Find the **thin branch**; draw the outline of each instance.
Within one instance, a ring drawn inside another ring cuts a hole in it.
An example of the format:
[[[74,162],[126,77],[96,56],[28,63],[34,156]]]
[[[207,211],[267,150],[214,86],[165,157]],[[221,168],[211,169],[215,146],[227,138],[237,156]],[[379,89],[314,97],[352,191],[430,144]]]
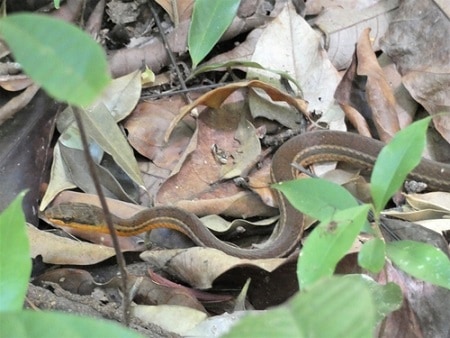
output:
[[[113,225],[112,217],[107,204],[105,196],[102,190],[95,164],[90,154],[89,149],[86,132],[84,127],[79,108],[73,106],[73,110],[76,122],[80,132],[80,135],[83,146],[83,150],[94,185],[100,201],[101,206],[104,212],[104,216],[111,235],[114,249],[116,253],[116,257],[122,279],[123,295],[123,319],[126,326],[128,326],[130,321],[130,301],[128,286],[128,278],[125,259],[121,251],[116,231]]]

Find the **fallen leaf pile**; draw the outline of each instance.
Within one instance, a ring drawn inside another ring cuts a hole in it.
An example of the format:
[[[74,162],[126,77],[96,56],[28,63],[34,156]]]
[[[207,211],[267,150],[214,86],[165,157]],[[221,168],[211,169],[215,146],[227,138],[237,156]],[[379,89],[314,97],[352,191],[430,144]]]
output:
[[[236,17],[218,45],[196,69],[190,69],[187,53],[187,39],[194,0],[156,0],[165,31],[157,33],[152,16],[144,3],[113,0],[106,3],[100,0],[85,28],[108,50],[109,66],[115,80],[96,102],[81,112],[99,180],[113,215],[127,219],[145,208],[164,205],[176,206],[199,216],[207,227],[223,240],[243,247],[258,246],[268,240],[278,220],[277,202],[270,187],[271,155],[287,137],[314,129],[351,130],[388,142],[394,134],[417,118],[428,114],[436,116],[428,133],[427,157],[444,162],[450,160],[450,80],[449,7],[441,1],[352,0],[332,1],[242,0]],[[28,88],[0,109],[2,150],[1,161],[2,206],[6,206],[18,192],[26,188],[32,190],[25,201],[32,255],[40,269],[32,283],[53,291],[57,309],[71,310],[77,302],[106,317],[116,318],[115,310],[102,308],[100,302],[120,304],[119,283],[115,274],[110,236],[89,231],[37,227],[38,209],[42,212],[49,206],[67,202],[99,204],[80,140],[80,134],[70,107],[57,106],[31,86],[25,75],[0,75],[1,90],[13,93]],[[283,303],[298,290],[295,256],[253,260],[232,257],[212,248],[195,247],[183,234],[160,228],[150,234],[118,239],[128,262],[133,299],[132,316],[144,323],[151,323],[173,334],[213,336],[213,331],[223,332],[241,316],[241,310],[260,310]],[[405,296],[404,307],[386,320],[384,336],[409,337],[445,337],[450,297],[439,289],[404,276],[390,265],[389,272],[402,287]],[[450,232],[450,192],[405,194],[406,203],[385,213],[396,218],[419,224],[435,232],[431,236],[416,230],[417,241]],[[312,171],[345,186],[363,200],[367,199],[367,183],[361,172],[332,165],[313,166]],[[184,93],[159,33],[163,33],[180,67],[186,71],[188,95]],[[80,10],[82,1],[72,0],[55,12],[71,21]],[[356,272],[355,254],[350,252],[338,268],[343,272]],[[40,197],[38,180],[44,176],[49,178]],[[51,169],[47,168],[44,158],[47,152],[53,152]],[[42,304],[37,295],[30,291],[31,302]],[[147,67],[149,78],[142,79],[143,64]],[[31,157],[24,150],[31,145],[35,154]],[[50,143],[54,128],[56,137],[51,149]],[[62,298],[69,299],[71,303],[62,305]],[[218,88],[205,89],[212,83]]]

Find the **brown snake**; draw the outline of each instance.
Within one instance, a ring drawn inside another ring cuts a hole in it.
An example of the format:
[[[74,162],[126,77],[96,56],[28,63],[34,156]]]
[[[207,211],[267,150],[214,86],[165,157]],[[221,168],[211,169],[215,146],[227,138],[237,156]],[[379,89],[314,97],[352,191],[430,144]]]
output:
[[[277,191],[277,196],[280,208],[280,220],[270,240],[256,248],[248,249],[234,246],[220,240],[207,229],[197,216],[176,207],[156,207],[139,212],[132,217],[125,219],[112,215],[114,226],[120,236],[131,236],[157,228],[163,227],[177,230],[187,235],[199,246],[215,248],[232,256],[255,259],[279,257],[285,256],[292,252],[298,245],[303,233],[303,215],[291,206],[282,194]],[[370,170],[373,166],[377,156],[384,144],[379,141],[351,133],[334,131],[318,131],[307,133],[294,137],[282,145],[273,156],[271,173],[274,183],[295,179],[296,171],[290,164],[295,163],[305,166],[315,163],[329,161],[343,161]],[[108,234],[108,229],[104,222],[101,208],[79,203],[65,203],[50,208],[45,211],[45,215],[49,221],[57,225],[79,228]],[[408,177],[414,180],[427,183],[429,189],[450,191],[450,165],[423,159]]]

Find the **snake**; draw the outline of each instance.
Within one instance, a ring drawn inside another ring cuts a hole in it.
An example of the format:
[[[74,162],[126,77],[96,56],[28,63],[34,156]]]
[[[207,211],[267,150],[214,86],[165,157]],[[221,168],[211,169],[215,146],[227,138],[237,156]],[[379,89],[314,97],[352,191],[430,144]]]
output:
[[[302,213],[295,209],[279,191],[275,189],[275,194],[279,204],[280,218],[270,238],[266,241],[250,248],[239,247],[221,240],[214,235],[201,221],[196,215],[174,206],[159,206],[145,209],[128,218],[121,218],[112,214],[113,225],[119,236],[132,236],[158,228],[166,228],[173,229],[185,234],[198,246],[215,248],[231,256],[250,259],[261,259],[281,257],[287,256],[298,248],[304,229],[303,223],[304,217]],[[361,169],[370,171],[373,167],[376,159],[384,145],[383,142],[353,133],[336,131],[321,130],[300,134],[285,142],[274,154],[271,166],[271,178],[274,183],[288,181],[296,178],[297,170],[290,164],[295,163],[304,167],[320,162],[339,161],[347,162]],[[88,204],[66,202],[47,208],[44,214],[49,221],[56,225],[93,231],[101,233],[110,233],[104,221],[102,209]],[[450,191],[450,165],[444,163],[422,159],[418,166],[408,175],[409,179],[426,183],[429,190],[439,190]]]

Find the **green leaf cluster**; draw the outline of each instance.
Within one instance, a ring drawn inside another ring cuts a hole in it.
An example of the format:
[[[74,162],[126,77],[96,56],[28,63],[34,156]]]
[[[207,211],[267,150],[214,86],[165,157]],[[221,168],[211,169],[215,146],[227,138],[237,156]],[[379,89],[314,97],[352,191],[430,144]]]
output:
[[[338,262],[346,253],[364,226],[370,208],[378,221],[380,213],[394,193],[399,190],[410,171],[419,164],[425,144],[426,130],[431,118],[427,118],[414,123],[397,133],[390,143],[383,148],[378,157],[373,170],[371,180],[371,193],[374,205],[365,204],[358,206],[358,202],[342,187],[320,179],[310,179],[288,182],[274,186],[282,191],[291,203],[302,212],[318,219],[320,223],[306,240],[298,262],[298,277],[301,288],[306,289],[322,278],[332,275]],[[399,241],[386,243],[378,231],[367,229],[375,237],[365,243],[359,253],[358,262],[364,268],[376,274],[384,267],[386,257],[404,271],[415,277],[450,289],[450,261],[442,251],[430,245],[411,241]]]
[[[398,191],[409,173],[420,161],[425,142],[425,133],[431,118],[427,118],[413,124],[399,132],[389,144],[383,148],[375,164],[371,179],[371,190],[373,205],[367,204],[360,205],[348,191],[337,185],[321,179],[312,178],[281,183],[273,186],[285,194],[291,204],[302,212],[318,219],[319,223],[305,241],[298,260],[297,275],[302,292],[295,296],[288,304],[260,315],[247,316],[233,328],[226,338],[239,336],[260,337],[282,336],[288,337],[372,337],[376,327],[384,317],[402,305],[402,294],[399,286],[393,282],[381,286],[364,275],[340,276],[333,276],[337,264],[346,254],[361,231],[369,231],[373,237],[362,246],[358,256],[358,261],[361,267],[375,273],[380,272],[387,258],[402,270],[419,279],[450,289],[450,260],[442,251],[431,245],[405,240],[386,243],[380,232],[367,227],[367,216],[370,209],[374,212],[376,220],[394,192]],[[328,309],[333,309],[332,313],[328,313]]]

